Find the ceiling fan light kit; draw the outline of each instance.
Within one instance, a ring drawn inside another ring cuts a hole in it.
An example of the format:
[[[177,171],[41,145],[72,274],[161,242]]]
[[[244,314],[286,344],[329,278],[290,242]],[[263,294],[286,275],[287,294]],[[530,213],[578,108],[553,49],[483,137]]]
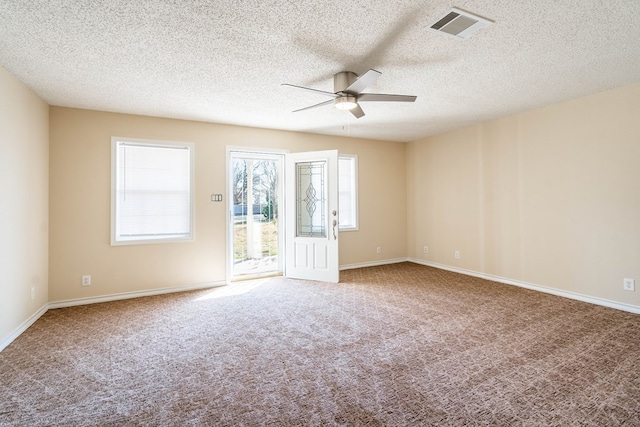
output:
[[[356,97],[348,95],[344,95],[346,96],[341,96],[335,99],[335,106],[337,109],[345,111],[354,109],[357,106]]]

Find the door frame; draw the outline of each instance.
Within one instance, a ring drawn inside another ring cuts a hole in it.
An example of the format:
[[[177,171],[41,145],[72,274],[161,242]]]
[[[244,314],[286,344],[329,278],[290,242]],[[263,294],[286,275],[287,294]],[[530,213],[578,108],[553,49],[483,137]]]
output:
[[[245,154],[250,157],[252,155],[256,156],[275,157],[279,156],[281,162],[280,191],[282,200],[279,200],[279,212],[282,216],[279,219],[279,230],[278,234],[279,246],[278,257],[282,267],[282,273],[284,274],[286,266],[285,227],[285,218],[284,218],[286,206],[285,193],[286,188],[285,175],[285,169],[286,157],[289,152],[288,150],[269,149],[239,146],[226,146],[226,153],[225,184],[226,199],[225,208],[226,212],[225,216],[226,224],[226,246],[225,250],[226,256],[226,265],[225,284],[231,284],[233,277],[234,250],[233,243],[233,230],[232,221],[233,217],[232,180],[230,176],[232,153]]]

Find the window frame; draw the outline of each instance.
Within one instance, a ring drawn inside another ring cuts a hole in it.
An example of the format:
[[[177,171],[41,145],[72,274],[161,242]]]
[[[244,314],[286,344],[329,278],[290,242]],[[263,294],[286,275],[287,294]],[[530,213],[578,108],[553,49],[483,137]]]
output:
[[[352,211],[353,224],[343,225],[339,224],[339,232],[358,231],[359,229],[359,208],[358,185],[358,155],[339,153],[338,160],[338,169],[339,189],[340,187],[340,160],[347,159],[353,161],[353,179],[351,184],[352,186]]]
[[[112,136],[111,141],[111,217],[110,242],[111,246],[135,245],[148,244],[160,244],[178,242],[189,242],[195,239],[194,231],[195,225],[195,144],[186,142],[144,139]],[[118,229],[117,218],[118,202],[117,198],[118,182],[118,148],[120,143],[128,143],[132,145],[145,147],[182,148],[187,149],[189,153],[189,212],[188,216],[189,224],[189,230],[186,236],[173,237],[137,238],[128,238],[124,239],[117,234]]]

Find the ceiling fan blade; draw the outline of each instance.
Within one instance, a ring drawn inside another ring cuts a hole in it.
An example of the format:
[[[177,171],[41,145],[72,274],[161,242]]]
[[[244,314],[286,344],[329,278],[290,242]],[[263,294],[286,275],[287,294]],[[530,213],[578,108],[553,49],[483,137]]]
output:
[[[356,107],[350,110],[349,110],[356,118],[360,118],[364,116],[365,114],[361,107],[358,104]]]
[[[294,113],[306,110],[315,108],[334,103],[334,100],[327,100],[329,101],[324,101],[320,103],[316,104],[293,111]]]
[[[381,74],[381,72],[371,69],[366,72],[360,76],[350,85],[343,91],[348,93],[352,93],[359,94],[366,88],[374,84],[378,78]]]
[[[362,101],[365,102],[373,101],[382,102],[415,102],[417,96],[402,95],[386,94],[365,93],[358,95],[358,102]]]
[[[288,84],[284,83],[286,84],[282,84],[282,86],[286,86],[312,92],[318,94],[333,97],[331,98],[336,98],[338,95],[332,92],[329,92],[310,88]]]

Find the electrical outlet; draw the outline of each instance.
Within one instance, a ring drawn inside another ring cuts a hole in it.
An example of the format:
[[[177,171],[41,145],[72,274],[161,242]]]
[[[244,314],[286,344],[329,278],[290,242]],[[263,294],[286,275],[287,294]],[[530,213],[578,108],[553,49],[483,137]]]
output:
[[[623,281],[623,289],[627,291],[634,291],[635,289],[635,280],[630,278],[624,278]]]
[[[454,254],[454,258],[457,260],[461,259],[460,258],[460,253],[459,251],[455,251]]]
[[[428,246],[424,246],[423,250],[426,255],[429,251]]]
[[[91,284],[91,276],[89,275],[83,275],[82,278],[82,286],[90,286]]]
[[[381,252],[381,247],[378,246],[376,250],[376,251],[379,255]]]

